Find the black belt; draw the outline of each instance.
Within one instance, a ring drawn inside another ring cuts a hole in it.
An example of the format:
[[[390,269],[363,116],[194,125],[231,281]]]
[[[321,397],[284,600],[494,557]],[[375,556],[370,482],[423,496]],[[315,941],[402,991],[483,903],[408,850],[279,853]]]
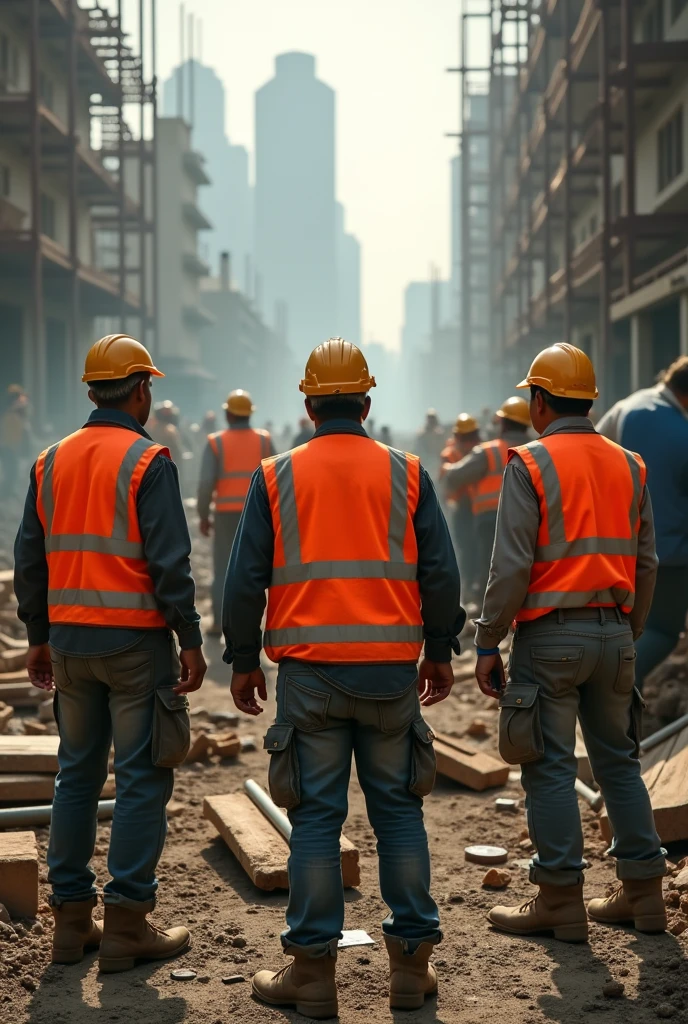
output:
[[[618,607],[586,607],[570,609],[556,609],[537,619],[521,623],[518,625],[534,625],[539,622],[556,620],[560,624],[570,620],[596,620],[601,623],[608,621],[615,621],[619,623],[628,623],[628,615]]]

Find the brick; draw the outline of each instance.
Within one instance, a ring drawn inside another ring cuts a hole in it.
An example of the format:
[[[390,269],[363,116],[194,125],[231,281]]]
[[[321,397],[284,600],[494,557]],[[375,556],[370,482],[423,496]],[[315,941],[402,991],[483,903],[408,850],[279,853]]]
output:
[[[35,832],[8,832],[0,835],[0,900],[13,918],[35,918],[38,912],[38,855]]]

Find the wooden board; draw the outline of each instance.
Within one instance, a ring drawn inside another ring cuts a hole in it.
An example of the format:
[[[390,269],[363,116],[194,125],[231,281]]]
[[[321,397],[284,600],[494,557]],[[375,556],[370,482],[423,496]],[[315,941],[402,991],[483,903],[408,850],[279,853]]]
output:
[[[7,671],[14,671],[26,668],[26,664],[28,651],[28,647],[22,648],[11,648],[0,651],[0,673]]]
[[[43,702],[45,698],[46,691],[33,686],[29,681],[10,684],[6,684],[0,685],[0,702],[11,705],[14,707],[32,707]]]
[[[437,771],[471,789],[478,791],[507,785],[510,768],[504,762],[465,743],[440,733],[436,733],[434,747],[437,760]]]
[[[11,803],[53,802],[55,777],[52,773],[48,774],[29,773],[25,774],[2,774],[0,776],[0,805]],[[114,776],[109,775],[101,793],[101,799],[113,799],[115,795],[115,785]]]
[[[264,816],[244,792],[208,797],[204,798],[204,817],[212,823],[255,885],[265,891],[289,888],[287,868],[289,845],[284,838]],[[342,863],[342,874],[345,887],[357,886],[360,882],[360,873],[358,849],[343,835],[341,841]]]
[[[28,673],[25,668],[16,670],[0,672],[0,688],[5,685],[14,685],[18,683],[29,681]]]
[[[26,639],[17,639],[4,632],[0,631],[0,646],[6,648],[27,650],[27,643]]]
[[[56,774],[58,770],[57,755],[60,737],[51,735],[35,736],[0,735],[0,773],[41,773],[48,772]]]
[[[580,724],[577,722],[576,733],[576,738],[575,755],[578,765],[577,776],[582,782],[589,786],[593,781],[593,777],[588,754]]]
[[[641,758],[643,777],[649,792],[653,808],[656,827],[663,844],[688,839],[688,726],[649,751]],[[611,827],[605,811],[600,818],[600,827],[605,840],[610,842],[612,838]]]

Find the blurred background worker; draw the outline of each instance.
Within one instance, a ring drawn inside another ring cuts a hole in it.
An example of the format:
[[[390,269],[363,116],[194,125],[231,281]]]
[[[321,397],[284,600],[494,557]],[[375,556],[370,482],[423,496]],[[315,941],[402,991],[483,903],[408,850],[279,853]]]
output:
[[[148,428],[149,437],[168,448],[172,459],[181,473],[182,467],[184,448],[178,424],[180,411],[171,400],[165,400],[155,404],[154,409],[154,414],[151,418]]]
[[[3,496],[8,497],[14,494],[18,477],[20,460],[27,456],[30,442],[29,403],[27,394],[19,384],[9,385],[7,390],[4,409],[0,418],[0,465],[2,469]]]
[[[183,926],[164,933],[147,922],[159,887],[155,875],[166,832],[165,808],[173,792],[173,767],[183,762],[188,746],[187,692],[200,688],[206,669],[189,561],[190,541],[175,467],[166,448],[152,441],[144,429],[151,410],[151,376],[162,377],[144,346],[126,335],[111,335],[96,343],[87,354],[84,376],[95,409],[84,427],[41,453],[32,470],[24,514],[15,545],[15,584],[19,617],[26,625],[29,643],[27,667],[31,681],[42,690],[56,689],[55,702],[60,741],[48,856],[54,920],[53,963],[74,963],[83,959],[84,948],[100,946],[100,970],[113,972],[131,969],[139,959],[165,959],[188,949],[189,933]],[[111,879],[104,888],[105,930],[91,920],[96,900],[95,875],[90,865],[94,850],[98,799],[107,775],[112,740],[117,797],[107,864]],[[171,631],[177,634],[181,648],[181,663]]]
[[[506,400],[496,414],[499,426],[499,437],[478,445],[456,465],[447,467],[443,480],[443,492],[445,497],[470,487],[473,516],[475,548],[477,564],[475,572],[479,603],[482,599],[487,583],[503,474],[509,448],[522,444],[526,440],[531,424],[528,402],[519,397],[513,397]]]
[[[200,521],[200,531],[207,538],[213,530],[213,566],[214,576],[212,590],[213,626],[209,633],[215,637],[222,634],[221,620],[222,598],[225,575],[234,539],[244,506],[251,478],[263,459],[275,454],[269,433],[265,430],[251,427],[250,418],[255,409],[250,394],[239,388],[231,392],[224,406],[227,422],[226,430],[209,435],[203,458],[199,483],[197,508]],[[214,516],[211,523],[211,504],[214,500]]]
[[[638,756],[640,736],[640,697],[634,689],[634,639],[641,634],[652,598],[656,571],[652,514],[642,458],[599,435],[587,415],[598,394],[593,366],[585,353],[565,343],[540,352],[521,386],[531,388],[531,419],[540,439],[515,448],[505,473],[488,588],[476,635],[478,654],[476,676],[482,693],[501,699],[500,751],[507,762],[521,765],[531,841],[537,850],[530,872],[539,894],[519,907],[494,907],[488,918],[497,929],[521,936],[549,932],[564,941],[586,941],[589,928],[583,896],[584,844],[576,791],[576,723],[580,719],[595,779],[602,791],[615,838],[611,848],[621,885],[607,898],[590,902],[588,915],[602,924],[630,924],[645,932],[663,932],[667,922],[661,886],[666,866]],[[505,691],[496,689],[493,674],[504,684],[504,670],[498,647],[515,619],[517,626]]]
[[[440,938],[438,909],[430,893],[430,861],[421,800],[432,790],[435,773],[433,734],[421,717],[421,707],[445,699],[454,683],[450,659],[466,617],[460,605],[460,581],[449,532],[429,477],[416,456],[389,448],[369,437],[363,425],[372,404],[368,393],[376,383],[359,348],[336,338],[313,350],[300,387],[316,431],[310,443],[267,461],[254,477],[227,575],[223,613],[227,648],[223,659],[233,664],[232,693],[238,709],[254,716],[262,711],[255,694],[266,700],[265,677],[258,663],[263,642],[267,656],[280,665],[277,683],[277,723],[268,730],[264,744],[270,755],[270,789],[276,803],[287,808],[292,826],[287,927],[281,941],[294,962],[276,974],[263,970],[253,979],[254,994],[266,1003],[295,1005],[300,1013],[320,1019],[338,1014],[335,964],[344,918],[340,849],[353,753],[378,845],[381,892],[391,912],[382,925],[390,961],[390,1006],[417,1009],[438,985],[429,957]],[[260,631],[269,589],[266,633]],[[425,659],[417,666],[425,642]]]
[[[653,601],[643,635],[637,643],[636,682],[641,689],[648,674],[671,653],[685,627],[688,610],[688,357],[683,356],[670,367],[661,383],[655,387],[639,391],[618,403],[599,421],[598,432],[641,455],[647,467],[647,484],[652,499],[659,567]]]
[[[415,443],[415,451],[433,481],[438,479],[441,463],[441,455],[445,442],[445,430],[440,423],[438,415],[434,408],[430,408],[427,412],[423,429],[416,434]]]
[[[473,597],[473,592],[476,585],[476,569],[478,562],[475,551],[473,503],[470,485],[457,487],[445,496],[450,512],[451,528],[461,576],[462,590],[466,600]],[[474,447],[480,443],[480,432],[477,420],[467,413],[461,413],[457,418],[453,431],[453,436],[441,454],[442,463],[440,471],[440,482],[444,479],[448,470],[468,455]]]

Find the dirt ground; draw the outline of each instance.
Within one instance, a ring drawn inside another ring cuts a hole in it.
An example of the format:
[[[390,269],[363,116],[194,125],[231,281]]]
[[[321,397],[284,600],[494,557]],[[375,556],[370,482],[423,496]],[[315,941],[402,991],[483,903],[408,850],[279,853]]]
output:
[[[687,931],[681,936],[645,937],[630,931],[592,927],[590,945],[572,946],[549,939],[518,940],[491,931],[484,914],[496,903],[517,901],[533,892],[528,882],[524,816],[499,813],[494,806],[496,796],[522,797],[518,784],[476,795],[441,777],[425,808],[433,860],[434,894],[440,906],[445,937],[434,956],[440,979],[439,995],[418,1012],[390,1012],[386,999],[386,957],[379,927],[386,913],[378,892],[375,844],[354,774],[345,833],[359,847],[362,871],[360,888],[347,892],[347,928],[365,928],[376,941],[375,947],[343,950],[338,961],[341,1024],[377,1024],[391,1020],[413,1024],[484,1024],[492,1019],[502,1024],[579,1023],[600,1012],[609,1024],[646,1024],[659,1018],[688,1021]],[[267,757],[261,749],[262,736],[274,716],[274,669],[269,707],[259,721],[244,719],[239,728],[241,736],[256,736],[258,749],[232,761],[186,766],[178,772],[174,797],[184,808],[172,820],[159,874],[161,884],[155,920],[162,925],[188,924],[193,934],[193,948],[177,962],[139,967],[125,974],[99,977],[95,954],[73,968],[49,965],[51,919],[44,902],[37,924],[20,925],[13,935],[0,923],[0,1023],[5,1024],[225,1024],[231,1020],[248,1024],[304,1020],[293,1012],[264,1007],[251,999],[249,980],[256,970],[285,964],[279,942],[287,894],[257,891],[212,826],[201,818],[203,796],[240,790],[248,776],[266,785]],[[447,702],[429,710],[426,718],[437,728],[460,737],[477,716],[487,723],[486,749],[494,749],[498,715],[469,679],[462,679]],[[496,842],[508,848],[512,883],[504,893],[487,892],[480,885],[486,869],[464,862],[465,845]],[[587,896],[605,895],[614,876],[593,812],[583,809],[588,861]],[[228,690],[229,670],[222,664],[220,642],[211,640],[206,645],[210,665],[209,680],[192,699],[193,706],[214,710],[234,710]],[[109,824],[99,824],[95,861],[101,885],[105,880]],[[624,997],[608,999],[602,989],[611,978],[624,983]],[[183,967],[197,971],[195,981],[173,981],[170,970]],[[473,658],[470,651],[456,661],[457,675],[464,675]],[[221,979],[240,972],[247,982],[226,986]],[[47,844],[47,828],[36,830],[42,855]],[[41,891],[47,900],[45,868],[41,870]]]

